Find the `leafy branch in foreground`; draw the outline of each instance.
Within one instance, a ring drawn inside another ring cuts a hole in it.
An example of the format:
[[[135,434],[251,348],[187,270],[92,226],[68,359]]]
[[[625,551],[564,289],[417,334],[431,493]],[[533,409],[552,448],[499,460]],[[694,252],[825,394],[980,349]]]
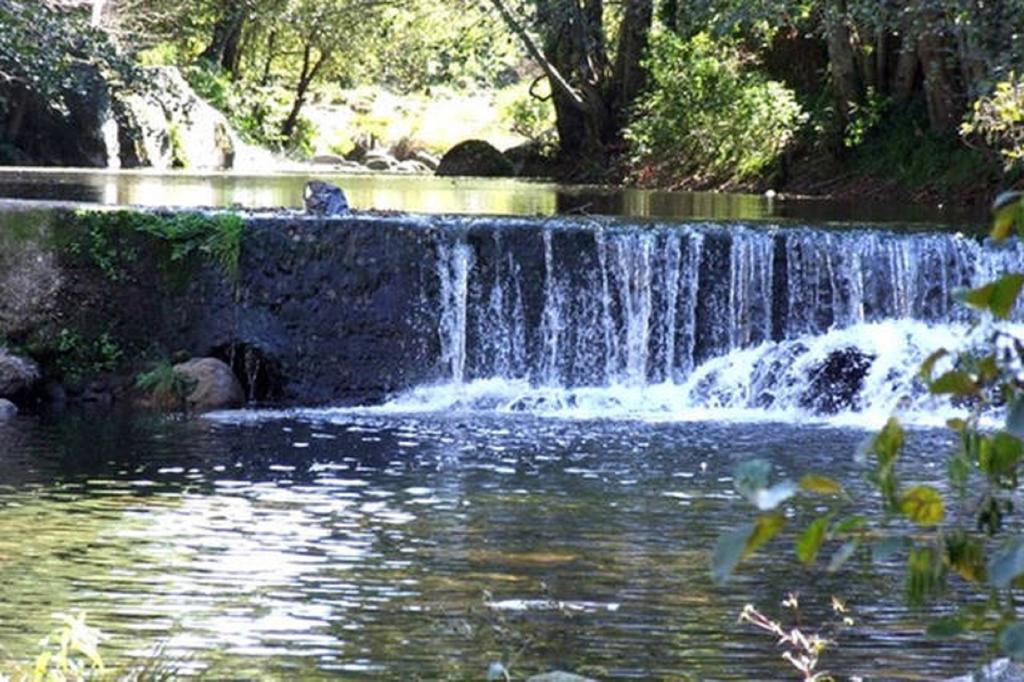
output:
[[[968,412],[964,417],[948,420],[958,443],[948,459],[949,493],[930,485],[905,483],[900,477],[899,460],[907,436],[895,417],[861,447],[857,459],[867,467],[867,479],[880,494],[881,508],[875,517],[845,514],[848,498],[837,481],[811,474],[794,483],[790,480],[770,485],[771,465],[760,459],[741,464],[734,473],[735,488],[762,513],[753,522],[720,536],[713,555],[712,574],[718,584],[727,581],[740,563],[780,533],[790,517],[804,518],[825,503],[826,512],[817,512],[798,536],[794,553],[804,565],[814,565],[826,545],[833,546],[826,570],[835,571],[856,555],[880,562],[903,556],[908,602],[918,604],[943,596],[951,576],[973,586],[982,599],[973,599],[953,615],[931,623],[926,630],[930,636],[947,637],[970,631],[986,634],[1011,658],[1024,661],[1024,621],[1018,620],[1014,603],[1024,585],[1024,534],[1000,539],[1015,506],[1024,459],[1024,342],[1001,324],[1011,317],[1024,283],[1024,273],[1007,273],[992,283],[957,293],[958,300],[991,316],[983,347],[955,355],[941,348],[924,361],[918,375],[933,395],[945,396]],[[996,200],[992,239],[1000,243],[1016,231],[1024,237],[1024,194],[1007,192]],[[997,409],[1006,413],[1000,429],[990,426]],[[791,507],[791,515],[779,509],[784,503]],[[963,513],[948,513],[956,504]],[[948,368],[936,376],[940,364]]]

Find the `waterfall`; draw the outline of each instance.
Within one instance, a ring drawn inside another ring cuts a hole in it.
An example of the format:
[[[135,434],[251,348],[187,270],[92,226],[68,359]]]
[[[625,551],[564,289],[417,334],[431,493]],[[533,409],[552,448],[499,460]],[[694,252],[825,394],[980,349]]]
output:
[[[463,381],[466,362],[467,336],[466,329],[468,289],[468,280],[473,256],[471,250],[464,244],[439,246],[438,261],[438,274],[441,285],[441,312],[439,333],[441,344],[441,362],[450,373],[451,380],[458,383]]]
[[[892,410],[927,399],[915,372],[922,359],[940,345],[955,349],[981,340],[967,332],[974,313],[955,302],[956,289],[976,286],[1024,264],[1024,248],[1015,241],[999,248],[960,234],[902,233],[874,230],[829,231],[799,228],[704,225],[628,227],[608,223],[586,228],[566,221],[531,230],[513,239],[511,229],[480,227],[440,234],[438,249],[440,362],[449,397],[462,402],[471,398],[503,409],[581,409],[582,404],[625,405],[644,410],[725,409],[792,411],[814,414]]]

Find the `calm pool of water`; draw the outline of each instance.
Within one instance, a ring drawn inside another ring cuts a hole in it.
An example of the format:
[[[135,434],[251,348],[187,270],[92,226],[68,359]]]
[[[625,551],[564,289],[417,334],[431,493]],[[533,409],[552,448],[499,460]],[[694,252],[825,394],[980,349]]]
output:
[[[984,225],[987,220],[984,211],[954,206],[940,207],[886,202],[803,199],[770,199],[762,195],[651,191],[556,184],[502,179],[455,179],[426,176],[342,175],[294,172],[253,175],[230,173],[195,174],[142,171],[108,171],[93,169],[0,169],[0,198],[63,200],[134,205],[187,206],[301,207],[303,185],[313,175],[344,187],[353,208],[438,213],[541,215],[573,213],[685,219],[791,219],[812,223],[839,221],[924,223],[932,225]]]
[[[781,477],[815,469],[840,477],[861,505],[874,504],[851,453],[866,433],[823,426],[718,424],[651,424],[502,417],[334,415],[329,419],[299,415],[241,423],[75,415],[52,421],[19,418],[0,427],[0,659],[30,660],[55,613],[81,610],[110,637],[103,646],[109,665],[124,666],[154,655],[177,671],[222,678],[481,679],[494,660],[508,664],[515,678],[552,669],[576,670],[604,679],[775,679],[792,677],[771,638],[735,621],[749,601],[776,615],[787,591],[799,591],[806,624],[829,618],[831,595],[849,600],[856,622],[826,656],[825,667],[845,677],[932,679],[971,668],[983,654],[981,645],[928,641],[919,626],[929,613],[906,610],[897,566],[854,562],[834,576],[802,570],[789,559],[792,537],[778,541],[771,557],[751,564],[725,589],[711,584],[709,550],[719,532],[749,519],[749,510],[733,494],[729,475],[735,463],[753,456],[768,457]],[[944,433],[916,432],[906,455],[907,479],[943,479]]]

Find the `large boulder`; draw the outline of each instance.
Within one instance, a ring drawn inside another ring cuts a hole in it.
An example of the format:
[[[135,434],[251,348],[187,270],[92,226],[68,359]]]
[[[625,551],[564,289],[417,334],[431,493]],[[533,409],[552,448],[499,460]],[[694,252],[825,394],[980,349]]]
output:
[[[18,408],[13,403],[8,400],[0,398],[0,422],[18,415]]]
[[[0,349],[0,397],[8,397],[13,396],[32,387],[40,378],[39,366],[31,360],[14,355],[4,349]]]
[[[514,164],[492,145],[485,141],[479,140],[468,140],[459,143],[450,149],[441,159],[435,173],[440,176],[512,177],[515,173]]]
[[[187,406],[192,410],[204,411],[239,408],[245,403],[245,397],[243,388],[229,366],[221,360],[214,358],[196,358],[174,366],[173,371],[195,385],[186,397]]]
[[[551,159],[546,155],[544,146],[540,143],[531,141],[507,149],[502,153],[512,163],[516,177],[541,177],[551,174]]]
[[[148,67],[142,79],[143,85],[114,92],[112,106],[117,126],[120,163],[126,167],[150,166],[161,169],[184,167],[212,170],[234,168],[264,167],[274,161],[270,153],[247,144],[240,138],[224,115],[196,94],[178,69],[171,67]]]

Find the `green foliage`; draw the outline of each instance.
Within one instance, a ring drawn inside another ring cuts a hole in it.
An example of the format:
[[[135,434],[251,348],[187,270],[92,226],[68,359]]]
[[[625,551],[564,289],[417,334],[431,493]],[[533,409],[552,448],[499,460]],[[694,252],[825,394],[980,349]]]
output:
[[[555,126],[555,116],[549,93],[534,95],[531,88],[524,86],[508,90],[499,105],[501,118],[510,131],[536,142],[547,141]]]
[[[873,130],[867,133],[859,144],[848,152],[848,165],[853,171],[869,177],[887,180],[908,188],[930,188],[937,193],[945,193],[960,188],[992,183],[998,179],[999,170],[982,151],[967,147],[956,137],[938,135],[928,130],[921,120],[923,108],[912,105],[903,107],[894,107]],[[823,139],[827,132],[821,131],[819,139]]]
[[[114,79],[126,80],[133,77],[134,70],[130,61],[118,53],[104,32],[91,27],[82,16],[61,11],[48,2],[32,2],[0,0],[0,122],[15,113],[19,94],[29,93],[46,108],[61,116],[67,115],[69,98],[84,94],[90,87],[88,71],[78,67],[90,64]],[[4,129],[0,125],[0,137]]]
[[[961,127],[961,133],[966,137],[979,140],[1002,155],[1008,168],[1012,168],[1024,164],[1024,81],[1016,73],[1010,72],[1005,80],[996,83],[991,93],[977,99]]]
[[[124,357],[123,350],[112,333],[108,331],[96,336],[88,336],[72,329],[62,328],[57,335],[53,348],[58,357],[56,365],[63,376],[71,382],[77,382],[87,377],[115,371]]]
[[[172,364],[165,361],[156,364],[149,370],[136,376],[135,387],[149,395],[155,406],[167,409],[185,410],[187,406],[187,398],[195,390],[196,384],[195,380],[175,371]]]
[[[209,213],[194,211],[178,211],[167,214],[144,211],[82,211],[75,213],[84,235],[69,245],[73,253],[85,253],[113,281],[121,281],[125,276],[122,265],[138,257],[136,248],[127,238],[133,235],[146,235],[158,238],[170,246],[170,262],[176,263],[194,255],[202,256],[217,264],[229,277],[236,278],[245,226],[244,218],[232,213]]]
[[[991,346],[989,354],[964,354],[953,358],[945,349],[933,353],[923,364],[920,375],[935,395],[947,395],[970,407],[967,417],[948,422],[959,438],[947,468],[952,489],[970,522],[965,528],[946,517],[951,504],[937,488],[926,485],[902,486],[897,468],[906,435],[895,418],[863,446],[860,459],[871,466],[867,476],[881,494],[883,517],[870,530],[872,556],[876,562],[889,561],[905,552],[906,594],[910,604],[921,604],[943,595],[950,575],[955,575],[991,598],[986,602],[965,606],[958,615],[934,623],[927,629],[930,637],[953,636],[969,630],[993,634],[1004,654],[1024,661],[1024,624],[1019,622],[1013,604],[1019,590],[1024,587],[1024,536],[1014,535],[996,545],[992,537],[1000,533],[1014,510],[1024,458],[1024,387],[1016,370],[1024,359],[1024,343],[995,326],[989,337]],[[1024,275],[1009,273],[990,284],[962,294],[962,301],[991,314],[996,320],[1006,319],[1014,308],[1024,282]],[[812,564],[823,543],[837,535],[836,508],[809,521],[796,544],[797,559]],[[1024,198],[1020,193],[1001,196],[997,201],[993,239],[1005,239],[1014,227],[1024,237]],[[750,500],[752,486],[767,486],[767,473],[763,463],[756,461],[741,465],[742,476],[735,476],[737,490]],[[717,546],[711,572],[717,581],[723,581],[749,553],[733,551],[722,564]],[[988,408],[999,406],[1006,408],[1005,425],[1000,429],[982,428],[981,418]],[[868,539],[863,520],[841,522],[855,544]],[[805,491],[830,489],[811,474],[801,479]],[[721,536],[732,543],[737,535],[750,532],[750,524]],[[933,377],[937,363],[950,362],[955,368]],[[845,560],[857,551],[847,543],[836,553]],[[907,520],[920,528],[912,537],[904,530]],[[1003,595],[1008,608],[999,605]]]
[[[302,156],[311,155],[315,129],[309,120],[300,116],[291,138],[285,138],[281,132],[281,127],[288,114],[290,103],[288,90],[282,88],[245,80],[234,80],[227,74],[208,62],[200,61],[182,68],[183,75],[198,95],[226,115],[232,126],[246,142],[275,150],[295,152]]]
[[[699,182],[738,183],[755,179],[770,172],[804,120],[804,115],[792,92],[782,85],[746,68],[742,53],[730,43],[713,41],[707,34],[699,34],[687,41],[667,32],[653,36],[647,65],[650,75],[650,88],[639,100],[625,136],[629,144],[631,162],[639,179],[648,174],[695,178]]]

